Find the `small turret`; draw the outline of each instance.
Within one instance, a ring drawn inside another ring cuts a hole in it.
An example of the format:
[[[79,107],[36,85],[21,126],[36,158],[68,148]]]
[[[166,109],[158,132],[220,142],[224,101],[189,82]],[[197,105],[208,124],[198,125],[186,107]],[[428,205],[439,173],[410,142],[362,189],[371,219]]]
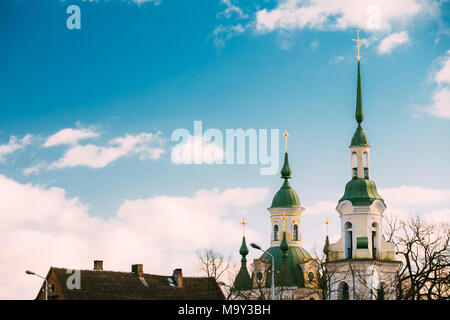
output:
[[[242,243],[239,252],[242,257],[241,260],[241,266],[239,271],[235,279],[234,286],[233,284],[233,289],[238,290],[250,290],[252,287],[252,280],[248,272],[246,256],[247,256],[249,252],[248,248],[246,244],[245,233],[242,239]],[[245,219],[240,223],[243,225],[243,233],[244,233],[244,229],[246,224]]]

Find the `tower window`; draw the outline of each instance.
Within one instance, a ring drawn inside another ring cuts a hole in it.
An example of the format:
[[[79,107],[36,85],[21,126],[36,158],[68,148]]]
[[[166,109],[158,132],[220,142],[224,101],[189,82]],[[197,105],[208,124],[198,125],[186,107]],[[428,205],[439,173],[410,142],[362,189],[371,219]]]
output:
[[[256,275],[256,279],[259,285],[260,284],[263,282],[263,274],[260,270],[259,273],[258,271]]]
[[[383,282],[381,282],[378,289],[377,290],[377,300],[385,300],[385,283]]]
[[[378,225],[375,221],[372,225],[372,258],[375,259],[377,258],[377,246],[378,240],[377,233]]]
[[[353,242],[352,229],[352,225],[350,222],[346,222],[345,225],[345,259],[351,259],[353,254]]]
[[[358,161],[357,154],[358,153],[354,152],[352,154],[352,177],[355,178],[357,177],[357,173]]]
[[[315,278],[314,274],[311,270],[309,273],[308,271],[308,279],[309,283],[313,283],[314,282],[314,278]]]
[[[293,239],[294,241],[298,241],[299,237],[298,236],[298,226],[296,223],[293,227]]]
[[[274,225],[273,235],[273,239],[274,241],[278,241],[279,239],[279,229],[278,225]]]
[[[364,176],[365,178],[369,178],[369,173],[368,158],[368,154],[369,153],[365,152],[363,154],[363,162],[364,172]]]
[[[344,281],[343,281],[339,283],[338,288],[338,300],[349,300],[349,288],[348,284]]]

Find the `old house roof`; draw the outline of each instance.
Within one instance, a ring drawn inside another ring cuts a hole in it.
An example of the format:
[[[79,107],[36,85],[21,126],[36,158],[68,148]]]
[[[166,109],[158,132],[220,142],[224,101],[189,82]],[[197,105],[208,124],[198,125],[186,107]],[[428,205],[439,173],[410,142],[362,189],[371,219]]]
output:
[[[178,300],[182,299],[191,300],[220,300],[225,298],[219,286],[216,282],[214,278],[200,277],[183,277],[181,286],[173,285],[174,281],[169,281],[170,276],[148,274],[142,273],[141,278],[135,272],[123,272],[96,270],[80,270],[80,289],[71,289],[66,285],[69,278],[73,273],[64,268],[51,267],[48,274],[47,280],[53,273],[61,293],[58,299],[77,300],[166,300]],[[41,293],[39,293],[37,299],[39,299]]]

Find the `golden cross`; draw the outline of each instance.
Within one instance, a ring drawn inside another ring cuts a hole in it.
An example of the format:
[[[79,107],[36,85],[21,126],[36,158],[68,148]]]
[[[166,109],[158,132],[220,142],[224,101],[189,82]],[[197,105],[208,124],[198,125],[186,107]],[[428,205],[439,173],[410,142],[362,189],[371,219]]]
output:
[[[359,62],[360,58],[360,52],[359,47],[360,49],[360,43],[365,41],[363,39],[362,41],[359,37],[359,28],[357,28],[357,39],[351,39],[356,42],[357,42],[358,54],[357,58]]]
[[[286,233],[286,222],[287,218],[284,212],[283,211],[283,215],[282,219],[284,223],[284,230]]]
[[[243,236],[245,236],[245,225],[249,224],[245,221],[245,218],[243,218],[243,220],[239,223],[242,225],[243,229]]]
[[[330,224],[328,220],[328,217],[327,217],[324,223],[325,225],[326,223],[326,234],[328,237],[328,225]]]
[[[285,132],[281,134],[284,136],[285,136],[285,152],[287,152],[287,140],[289,136],[290,138],[290,133],[289,135],[287,130],[285,130]]]

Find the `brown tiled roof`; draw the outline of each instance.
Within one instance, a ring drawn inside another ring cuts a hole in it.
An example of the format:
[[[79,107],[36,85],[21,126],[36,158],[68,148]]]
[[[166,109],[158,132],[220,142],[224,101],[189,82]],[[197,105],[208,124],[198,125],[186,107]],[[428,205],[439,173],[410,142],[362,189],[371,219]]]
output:
[[[81,289],[69,289],[66,284],[68,278],[73,273],[67,273],[67,269],[51,267],[49,274],[53,271],[61,288],[65,299],[72,300],[159,300],[163,299],[172,300],[178,300],[182,299],[191,300],[223,300],[224,296],[220,288],[214,278],[198,277],[183,277],[183,283],[181,288],[175,286],[171,286],[168,281],[169,276],[165,276],[148,274],[143,274],[147,287],[136,274],[132,272],[98,271],[96,270],[81,270]]]

